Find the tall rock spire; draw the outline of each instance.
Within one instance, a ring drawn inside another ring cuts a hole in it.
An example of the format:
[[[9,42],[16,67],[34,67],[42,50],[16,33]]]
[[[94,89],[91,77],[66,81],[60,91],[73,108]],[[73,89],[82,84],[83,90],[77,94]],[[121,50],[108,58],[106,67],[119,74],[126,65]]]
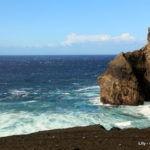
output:
[[[148,37],[147,35],[148,44],[150,44],[150,26],[148,29]]]

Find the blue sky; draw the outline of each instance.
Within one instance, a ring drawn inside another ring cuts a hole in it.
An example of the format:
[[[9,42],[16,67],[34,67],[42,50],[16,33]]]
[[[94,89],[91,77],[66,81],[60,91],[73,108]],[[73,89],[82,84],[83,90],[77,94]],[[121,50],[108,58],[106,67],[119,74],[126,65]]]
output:
[[[21,0],[0,0],[0,55],[39,55],[84,54],[116,54],[123,51],[128,51],[140,48],[146,41],[147,29],[150,25],[150,18],[149,20],[150,13],[149,8],[150,4],[150,0],[123,0],[125,1],[117,0]]]

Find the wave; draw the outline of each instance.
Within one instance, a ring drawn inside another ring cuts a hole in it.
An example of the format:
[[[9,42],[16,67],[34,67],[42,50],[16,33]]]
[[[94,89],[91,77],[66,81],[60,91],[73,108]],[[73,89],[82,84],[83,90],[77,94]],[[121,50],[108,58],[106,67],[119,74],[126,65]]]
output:
[[[90,86],[88,87],[80,88],[76,90],[74,90],[78,92],[82,91],[94,89],[98,89],[100,87],[98,86]]]
[[[33,100],[29,101],[23,101],[22,104],[25,104],[37,102],[36,100]]]
[[[78,89],[79,93],[77,92],[78,99],[80,107],[83,103],[83,109],[78,108],[76,104],[73,103],[71,107],[68,107],[68,99],[74,96],[72,91],[68,90],[57,90],[56,93],[64,95],[65,99],[62,106],[60,102],[58,106],[55,102],[37,103],[40,101],[35,101],[35,97],[29,101],[18,102],[23,105],[19,107],[15,105],[7,107],[5,110],[0,109],[0,137],[21,134],[27,134],[39,131],[54,129],[58,129],[79,126],[84,126],[96,124],[100,124],[104,126],[108,130],[113,127],[127,128],[130,127],[144,128],[149,126],[150,122],[150,103],[146,103],[140,106],[113,106],[108,104],[104,104],[100,101],[99,90],[99,86],[89,86],[82,88]],[[25,89],[16,89],[9,91],[13,94],[10,96],[13,97],[12,95],[20,95],[29,94],[29,89]],[[82,98],[81,96],[87,100],[80,105]],[[6,104],[4,102],[2,106]],[[23,109],[25,111],[19,111]],[[85,93],[85,98],[84,96]],[[30,103],[28,104],[25,103]]]
[[[8,113],[4,113],[0,114],[1,121],[0,124],[0,137],[8,136],[12,135],[27,134],[39,131],[54,129],[66,128],[70,127],[81,126],[85,126],[96,123],[96,120],[93,120],[93,119],[92,115],[90,118],[90,114],[86,114],[74,113],[69,112],[64,114],[60,114],[47,112],[40,114],[35,114],[21,111],[21,112],[14,113],[12,112]]]
[[[30,94],[29,93],[29,92],[24,90],[20,90],[14,89],[15,90],[10,90],[9,93],[15,96],[26,95]]]
[[[125,122],[119,122],[115,123],[116,126],[121,127],[127,127],[131,126],[132,122],[131,121],[127,121]]]
[[[150,102],[145,102],[144,105],[138,106],[137,105],[136,111],[139,113],[137,114],[141,114],[150,120]]]
[[[92,105],[106,106],[113,106],[110,104],[103,104],[101,101],[100,96],[92,98],[89,100]]]
[[[136,106],[138,107],[133,106],[129,107],[130,106],[121,106],[113,108],[111,107],[104,107],[100,103],[100,102],[97,97],[96,101],[98,101],[93,103],[96,105],[100,105],[99,109],[94,111],[94,113],[89,111],[74,111],[70,110],[61,111],[61,113],[56,111],[50,110],[44,108],[44,111],[35,111],[29,111],[19,111],[15,112],[15,110],[8,110],[4,112],[0,112],[0,137],[13,135],[22,134],[27,134],[39,131],[55,129],[67,128],[71,127],[80,126],[84,126],[96,124],[100,124],[102,125],[108,130],[114,127],[126,128],[131,127],[144,128],[149,126],[150,121],[140,116],[135,118],[129,117],[125,115],[123,116],[125,110],[130,116],[130,113],[132,113],[132,116],[137,115],[136,112],[145,114],[147,110],[143,111],[145,107],[149,109],[150,108],[146,105],[142,107],[143,106]],[[35,102],[34,99],[33,101],[29,101],[29,103],[31,103]],[[47,104],[46,105],[46,107],[50,107]]]
[[[89,100],[92,105],[102,105],[102,102],[100,101],[100,97],[95,97]]]
[[[65,93],[62,93],[62,95],[69,95],[71,94],[67,92],[63,92]]]
[[[79,85],[79,83],[71,83],[74,85]]]

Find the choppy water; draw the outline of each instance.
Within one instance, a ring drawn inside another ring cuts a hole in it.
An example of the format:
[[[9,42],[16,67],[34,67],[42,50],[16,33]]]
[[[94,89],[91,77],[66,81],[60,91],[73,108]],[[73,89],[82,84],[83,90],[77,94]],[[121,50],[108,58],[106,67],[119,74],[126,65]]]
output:
[[[63,128],[78,126],[83,126],[95,124],[102,124],[106,129],[110,129],[112,127],[118,127],[122,128],[133,127],[144,128],[150,126],[150,104],[148,103],[142,106],[119,106],[103,105],[100,103],[99,92],[99,87],[97,83],[97,77],[105,70],[107,63],[115,56],[106,56],[101,56],[0,56],[0,137],[4,136],[20,134],[25,134],[45,130]]]

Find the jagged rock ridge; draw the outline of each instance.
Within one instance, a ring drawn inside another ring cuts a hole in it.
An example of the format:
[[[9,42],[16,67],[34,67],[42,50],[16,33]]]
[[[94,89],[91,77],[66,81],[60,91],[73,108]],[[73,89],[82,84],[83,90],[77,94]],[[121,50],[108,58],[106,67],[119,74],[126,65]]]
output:
[[[101,102],[106,103],[118,105],[136,105],[143,104],[145,100],[146,101],[150,101],[150,27],[148,30],[148,34],[147,41],[148,39],[148,44],[139,50],[133,51],[134,52],[121,53],[117,56],[109,63],[107,68],[105,72],[98,78],[101,90],[100,91]]]

